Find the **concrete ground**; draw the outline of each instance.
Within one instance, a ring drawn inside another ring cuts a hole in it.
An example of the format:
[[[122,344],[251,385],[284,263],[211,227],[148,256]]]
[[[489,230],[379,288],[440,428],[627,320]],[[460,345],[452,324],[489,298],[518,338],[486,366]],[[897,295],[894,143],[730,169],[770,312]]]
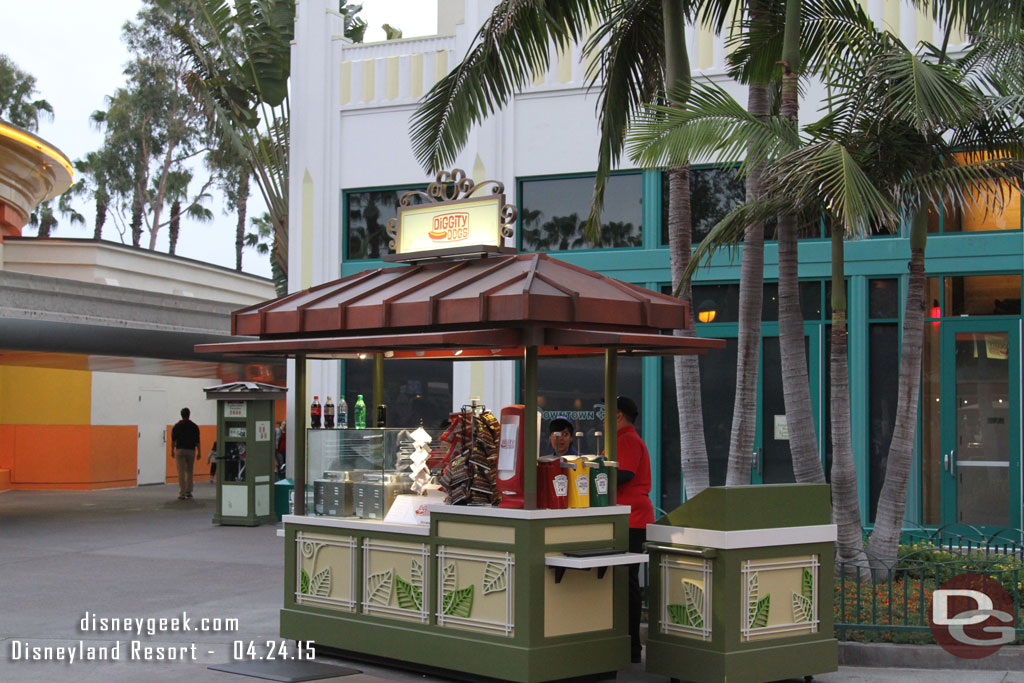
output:
[[[11,491],[0,493],[0,682],[47,682],[239,682],[257,679],[209,670],[207,666],[228,663],[236,640],[265,652],[267,641],[278,643],[278,611],[282,601],[283,541],[271,526],[253,528],[212,526],[214,492],[210,483],[198,483],[194,500],[178,501],[174,485],[95,491],[41,492]],[[823,683],[927,680],[931,683],[1024,683],[1023,672],[860,668],[842,666],[838,672],[814,677]],[[78,646],[80,641],[87,648],[120,644],[120,660],[60,662],[12,660],[34,647]],[[104,618],[180,619],[185,614],[189,620],[189,632],[154,629],[154,635],[100,632],[80,622],[88,615]],[[357,668],[361,674],[322,680],[356,683],[434,681],[445,680],[412,672],[317,656],[318,661]],[[186,651],[186,661],[132,660],[131,642],[153,654]],[[663,683],[667,678],[646,673],[639,663],[619,672],[617,681]],[[238,630],[197,632],[202,619],[237,619]]]

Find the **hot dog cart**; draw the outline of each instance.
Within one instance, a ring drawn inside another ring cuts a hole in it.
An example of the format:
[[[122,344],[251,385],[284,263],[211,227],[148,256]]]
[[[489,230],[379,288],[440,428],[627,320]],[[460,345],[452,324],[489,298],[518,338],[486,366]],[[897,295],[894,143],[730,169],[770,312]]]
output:
[[[284,517],[286,558],[281,635],[352,653],[500,679],[529,682],[612,672],[629,665],[626,565],[647,560],[628,553],[628,506],[537,509],[538,420],[521,420],[521,508],[443,504],[443,499],[425,495],[417,517],[403,519],[375,518],[353,514],[318,515],[296,494],[295,513]],[[521,359],[522,415],[536,415],[538,357],[604,355],[606,405],[615,405],[618,356],[699,353],[722,346],[720,341],[661,333],[687,327],[688,311],[679,300],[589,271],[541,254],[516,254],[501,246],[515,217],[515,208],[505,204],[500,183],[483,199],[472,196],[482,188],[455,172],[454,178],[442,173],[424,196],[433,203],[399,209],[410,221],[391,233],[406,265],[373,269],[232,313],[232,333],[260,339],[196,347],[201,352],[295,357],[297,405],[305,403],[305,360],[371,352],[380,364],[391,358],[433,358],[460,362],[485,359]],[[384,486],[395,481],[395,458],[386,448],[358,462],[343,461],[342,445],[326,459],[321,444],[307,461],[307,431],[298,424],[295,460],[295,492],[335,471],[340,481],[358,475]],[[499,229],[496,240],[469,240],[479,246],[431,252],[401,249],[405,242],[416,244],[415,226],[444,235],[444,226],[472,227],[491,215]],[[342,439],[374,443],[375,430],[348,430]],[[615,411],[605,412],[605,433],[615,433]],[[607,440],[607,458],[614,461],[615,439]],[[459,219],[429,220],[456,211]]]

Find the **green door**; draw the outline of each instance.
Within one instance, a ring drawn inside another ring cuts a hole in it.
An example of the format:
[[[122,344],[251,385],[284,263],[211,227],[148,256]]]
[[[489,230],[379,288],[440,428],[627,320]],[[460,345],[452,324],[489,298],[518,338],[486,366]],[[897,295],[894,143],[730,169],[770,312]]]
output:
[[[1021,414],[1020,321],[970,319],[942,321],[941,342],[942,373],[941,378],[942,507],[944,524],[968,524],[989,532],[1004,528],[1020,528]]]

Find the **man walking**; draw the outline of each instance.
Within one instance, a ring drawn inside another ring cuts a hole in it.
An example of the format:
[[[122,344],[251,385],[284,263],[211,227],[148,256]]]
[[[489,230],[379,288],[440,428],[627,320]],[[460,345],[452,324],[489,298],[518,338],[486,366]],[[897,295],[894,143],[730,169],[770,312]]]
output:
[[[192,499],[194,462],[200,458],[200,432],[198,426],[190,420],[190,409],[186,407],[181,409],[180,414],[182,419],[172,427],[172,456],[175,460],[178,477],[179,489],[178,500]]]

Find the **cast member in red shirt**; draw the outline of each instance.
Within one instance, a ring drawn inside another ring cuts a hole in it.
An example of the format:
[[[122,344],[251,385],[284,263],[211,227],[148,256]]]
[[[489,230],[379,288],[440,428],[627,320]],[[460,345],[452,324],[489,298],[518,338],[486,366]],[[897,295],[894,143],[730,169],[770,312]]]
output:
[[[617,400],[617,459],[619,464],[617,482],[617,504],[631,506],[629,521],[629,552],[642,553],[646,535],[646,525],[654,522],[653,506],[650,499],[651,481],[650,459],[647,448],[634,427],[639,412],[634,400],[620,395]],[[642,647],[639,635],[641,608],[641,596],[639,580],[639,564],[631,564],[629,568],[629,597],[628,620],[631,643],[631,662],[640,662]]]

